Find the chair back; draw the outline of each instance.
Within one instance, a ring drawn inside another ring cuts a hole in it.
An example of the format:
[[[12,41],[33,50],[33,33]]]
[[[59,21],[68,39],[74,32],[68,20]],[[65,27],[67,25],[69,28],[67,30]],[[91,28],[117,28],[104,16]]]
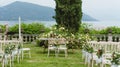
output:
[[[65,38],[59,38],[57,41],[58,44],[66,45],[66,43],[67,43]]]
[[[50,38],[52,39],[48,39],[48,48],[50,47],[54,47],[52,46],[56,45],[56,39],[54,38]]]

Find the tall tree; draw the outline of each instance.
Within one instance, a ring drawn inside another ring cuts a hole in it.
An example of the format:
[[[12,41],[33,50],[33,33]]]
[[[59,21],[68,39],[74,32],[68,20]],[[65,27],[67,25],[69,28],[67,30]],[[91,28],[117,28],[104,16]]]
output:
[[[55,0],[56,4],[56,10],[55,8],[56,14],[57,15],[53,18],[55,18],[58,25],[58,26],[62,26],[66,28],[66,30],[67,28],[69,32],[77,32],[79,29],[81,23],[82,13],[82,1],[80,0]]]

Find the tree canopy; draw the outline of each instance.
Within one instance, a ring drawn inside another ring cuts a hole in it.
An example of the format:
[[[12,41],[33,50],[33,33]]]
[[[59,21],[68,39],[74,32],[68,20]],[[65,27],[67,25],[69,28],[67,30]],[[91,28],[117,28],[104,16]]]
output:
[[[80,0],[55,0],[56,4],[56,10],[55,8],[56,13],[55,17],[53,18],[55,18],[58,25],[58,26],[62,26],[66,28],[69,32],[75,32],[73,33],[78,32],[81,22],[82,14],[82,1]]]

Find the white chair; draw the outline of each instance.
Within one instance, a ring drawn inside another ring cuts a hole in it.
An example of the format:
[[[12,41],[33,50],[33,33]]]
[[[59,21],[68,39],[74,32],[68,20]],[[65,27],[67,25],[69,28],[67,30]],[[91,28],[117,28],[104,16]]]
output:
[[[6,67],[8,65],[8,61],[10,66],[11,67],[12,67],[12,55],[8,53],[5,53],[5,50],[4,50],[0,53],[2,57],[1,61],[2,63],[2,67]],[[6,45],[6,44],[5,43],[5,45]],[[5,47],[5,49],[6,49],[6,48]]]
[[[55,46],[56,42],[56,39],[52,39],[48,40],[48,56],[47,54],[48,58],[50,54],[50,51],[55,51],[55,56],[57,56],[57,47]]]
[[[30,50],[32,49],[28,48],[23,48],[21,49],[22,51],[22,59],[23,59],[25,54],[28,54],[29,56],[29,58],[31,58],[31,54]]]
[[[105,48],[105,53],[102,55],[104,56],[103,65],[107,65],[105,64],[111,65],[112,63],[111,64],[112,57],[112,53],[115,52],[119,52],[119,43],[117,42],[110,42],[110,43],[105,45],[106,49]]]
[[[57,40],[59,42],[57,42],[59,46],[58,47],[58,55],[60,51],[64,51],[65,53],[65,57],[67,57],[67,49],[66,42],[67,44],[66,39],[62,38],[61,38]]]
[[[106,64],[111,65],[111,60],[113,51],[114,52],[119,52],[120,48],[119,50],[119,43],[117,42],[95,42],[97,43],[93,42],[90,42],[88,43],[90,46],[91,44],[95,51],[96,49],[94,48],[99,47],[100,48],[101,46],[103,50],[104,48],[104,52],[101,58],[97,58],[95,53],[94,55],[93,53],[93,58],[92,67],[93,67],[94,61],[96,61],[96,63],[101,63],[101,66],[99,67],[102,67],[106,65]]]
[[[5,43],[5,46],[9,46],[7,48],[11,46],[14,46],[14,49],[12,49],[11,53],[5,53],[3,54],[3,58],[2,63],[3,67],[7,65],[9,61],[10,64],[10,67],[12,67],[14,64],[14,60],[16,56],[17,58],[18,63],[19,63],[21,55],[21,51],[22,50],[18,49],[18,45],[20,45],[20,42],[18,41],[12,40],[10,41],[5,41],[4,45]]]
[[[16,38],[12,38],[12,40],[7,42],[10,44],[15,45],[15,49],[12,51],[12,59],[13,61],[16,56],[17,58],[18,64],[22,58],[23,60],[24,53],[23,55],[23,51],[26,50],[22,48],[23,44],[22,45],[22,41],[21,41]]]
[[[15,48],[12,52],[12,57],[13,57],[12,59],[13,61],[16,56],[17,58],[18,63],[19,63],[22,57],[21,54],[22,56],[22,51],[20,47],[21,45],[19,41],[17,43],[17,41],[13,43],[15,46]]]
[[[15,56],[16,55],[18,59],[18,64],[19,62],[21,57],[22,57],[23,60],[25,54],[28,54],[30,59],[31,57],[30,48],[23,48],[23,42],[21,38],[20,40],[16,38],[12,38],[11,42],[10,42],[6,40],[5,39],[4,37],[4,41],[7,42],[3,44],[14,44],[15,45],[17,49],[13,51],[12,57],[13,56]],[[19,49],[18,50],[18,45],[21,45],[21,48]],[[21,56],[21,55],[22,55],[23,56]]]
[[[2,63],[2,67],[4,67],[3,58],[4,53],[1,49],[0,47],[0,62]]]
[[[20,41],[16,40],[12,40],[10,41],[6,41],[6,45],[11,46],[11,45],[15,47],[14,48],[12,51],[11,55],[12,59],[11,59],[13,63],[15,57],[16,57],[19,64],[21,57],[22,53],[20,47],[19,49],[20,44],[21,46]]]
[[[31,58],[31,51],[30,50],[32,49],[28,48],[23,48],[23,39],[20,39],[19,42],[21,46],[22,47],[18,50],[20,55],[21,52],[22,56],[22,59],[24,59],[24,55],[27,54],[29,55],[29,58]],[[18,57],[20,57],[19,55]]]
[[[104,64],[105,66],[106,67],[106,65],[107,63],[107,65],[111,65],[112,55],[112,53],[107,53],[103,54],[103,56],[104,58],[102,64],[103,62],[103,66]]]

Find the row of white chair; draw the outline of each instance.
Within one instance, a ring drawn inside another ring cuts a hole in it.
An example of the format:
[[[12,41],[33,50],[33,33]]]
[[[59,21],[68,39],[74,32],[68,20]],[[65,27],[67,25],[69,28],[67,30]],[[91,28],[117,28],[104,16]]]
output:
[[[94,66],[94,60],[96,63],[100,63],[101,65],[100,67],[102,67],[105,66],[106,64],[112,65],[111,60],[112,59],[112,54],[113,52],[120,52],[120,49],[119,48],[120,48],[120,43],[117,42],[96,42],[96,41],[91,41],[91,42],[88,42],[88,44],[90,46],[93,47],[94,51],[93,53],[90,53],[84,50],[82,51],[82,54],[83,54],[83,58],[85,58],[85,64],[87,64],[88,63],[88,67],[93,67]],[[98,49],[101,49],[101,48],[104,49],[104,52],[101,58],[98,58],[98,56],[96,54],[97,51],[98,51]],[[90,64],[92,65],[90,66]],[[91,64],[92,63],[92,64]]]
[[[93,46],[95,51],[101,48],[104,49],[105,53],[110,52],[120,52],[120,48],[119,50],[120,47],[120,43],[118,42],[102,42],[90,41],[89,43],[88,41],[88,46],[89,44],[92,48]]]
[[[0,47],[1,45],[0,49],[1,47],[0,52],[1,57],[2,67],[5,67],[8,63],[9,60],[10,67],[13,67],[14,65],[14,60],[16,56],[18,63],[19,63],[22,58],[23,60],[24,54],[24,50],[29,50],[28,53],[29,51],[29,56],[30,58],[30,48],[23,48],[23,45],[21,41],[15,40],[8,40],[4,41],[0,41]],[[5,53],[5,49],[6,49],[5,47],[8,46],[7,48],[9,47],[9,46],[13,46],[14,44],[15,48],[15,49],[10,52],[12,53],[9,54]],[[20,49],[20,47],[21,47],[21,48]]]
[[[18,45],[20,44],[19,41],[14,41],[10,40],[12,41],[8,40],[10,41],[0,41],[1,49],[1,54],[2,58],[1,63],[2,61],[2,67],[4,67],[8,64],[8,60],[10,64],[10,67],[12,66],[14,59],[14,58],[16,55],[19,63],[20,53],[21,53],[20,49],[17,49]],[[12,47],[14,44],[15,48],[16,49],[12,50],[11,49],[11,53],[7,53],[4,51],[8,50],[10,51],[9,49],[11,45]]]

